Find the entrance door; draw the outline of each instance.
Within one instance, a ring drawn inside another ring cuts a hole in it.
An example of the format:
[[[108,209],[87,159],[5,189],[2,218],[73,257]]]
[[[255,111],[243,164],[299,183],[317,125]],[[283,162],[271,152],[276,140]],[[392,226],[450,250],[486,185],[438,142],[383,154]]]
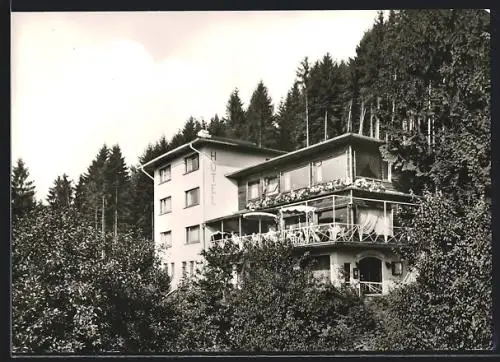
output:
[[[359,264],[360,282],[360,290],[361,294],[382,294],[382,263],[380,259],[372,257],[367,257],[360,260]]]

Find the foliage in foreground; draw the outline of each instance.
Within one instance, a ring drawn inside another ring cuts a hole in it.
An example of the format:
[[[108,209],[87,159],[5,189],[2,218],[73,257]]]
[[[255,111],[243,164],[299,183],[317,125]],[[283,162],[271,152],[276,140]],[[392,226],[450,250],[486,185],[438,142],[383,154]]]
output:
[[[489,204],[483,200],[477,200],[460,211],[455,202],[441,195],[426,194],[422,206],[413,219],[414,228],[410,234],[410,242],[400,251],[414,267],[417,275],[413,283],[401,286],[385,298],[378,300],[378,305],[375,309],[379,323],[376,334],[366,341],[365,349],[395,350],[490,350],[492,346],[492,294],[491,275],[492,269],[491,246],[491,215]]]
[[[176,294],[177,316],[181,327],[177,342],[177,348],[182,351],[251,351],[255,352],[276,351],[317,351],[353,349],[360,334],[374,326],[374,321],[366,311],[363,302],[349,290],[339,290],[333,286],[311,277],[307,257],[294,255],[290,245],[279,245],[255,247],[249,246],[240,251],[231,243],[213,245],[205,252],[206,264],[204,270],[193,280],[183,285]],[[239,285],[234,287],[233,264],[239,273]]]
[[[123,351],[132,352],[161,350],[168,347],[172,328],[170,324],[171,311],[165,298],[169,288],[169,278],[158,266],[152,243],[132,233],[121,235],[113,242],[110,236],[104,241],[99,233],[83,221],[79,214],[71,210],[60,212],[46,208],[27,215],[13,226],[12,284],[13,298],[13,351],[37,353],[46,352],[76,352]]]

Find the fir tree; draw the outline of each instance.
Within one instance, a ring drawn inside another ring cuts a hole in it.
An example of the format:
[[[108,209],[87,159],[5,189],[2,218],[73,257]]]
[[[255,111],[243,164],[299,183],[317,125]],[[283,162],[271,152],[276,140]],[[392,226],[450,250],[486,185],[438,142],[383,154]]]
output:
[[[123,157],[119,146],[115,145],[111,149],[107,163],[106,172],[106,182],[109,186],[107,197],[107,214],[106,221],[109,227],[113,226],[113,231],[116,237],[117,233],[130,221],[130,177],[128,168]]]
[[[36,204],[34,194],[35,196],[35,188],[34,181],[28,179],[30,176],[29,171],[24,162],[21,158],[19,158],[16,165],[13,169],[11,177],[11,194],[12,214],[13,220],[24,216],[28,212],[34,208]]]
[[[297,82],[301,87],[302,94],[302,98],[305,106],[304,109],[305,110],[303,127],[299,127],[298,132],[299,136],[297,140],[299,143],[298,148],[306,147],[310,145],[310,134],[309,111],[309,95],[310,67],[308,57],[305,57],[301,62],[296,72]]]
[[[62,177],[58,176],[56,180],[54,180],[54,185],[50,188],[48,192],[47,201],[52,209],[60,209],[67,208],[71,206],[73,201],[73,192],[74,192],[71,180],[69,180],[67,175],[63,173]]]
[[[226,114],[228,135],[237,139],[246,139],[247,137],[248,126],[246,121],[246,117],[245,113],[243,109],[243,104],[240,98],[239,94],[239,90],[236,88],[231,94],[226,107]]]
[[[217,114],[212,118],[211,118],[210,122],[208,125],[207,129],[210,134],[216,136],[222,136],[222,137],[226,136],[227,129],[226,128],[226,124],[224,120],[220,120]]]
[[[267,88],[261,80],[252,95],[248,108],[246,112],[246,116],[248,123],[248,134],[249,140],[254,142],[262,147],[275,147],[277,143],[278,133],[274,120],[272,100],[268,94]]]
[[[304,113],[305,107],[302,101],[302,98],[298,83],[296,81],[290,90],[289,90],[285,99],[279,106],[278,113],[276,118],[279,132],[279,138],[278,149],[288,151],[292,151],[298,148],[303,137],[302,131],[304,123]]]

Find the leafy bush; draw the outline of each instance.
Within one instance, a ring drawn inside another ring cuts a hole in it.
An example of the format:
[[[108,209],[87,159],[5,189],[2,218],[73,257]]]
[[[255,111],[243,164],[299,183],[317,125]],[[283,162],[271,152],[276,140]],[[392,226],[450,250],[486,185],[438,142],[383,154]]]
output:
[[[105,240],[73,210],[55,211],[46,209],[34,211],[13,226],[12,282],[13,290],[13,352],[39,352],[157,351],[169,348],[170,332],[174,329],[170,324],[171,312],[165,297],[169,289],[169,279],[165,272],[159,268],[152,243],[132,233],[121,235],[114,242],[109,235]]]
[[[212,350],[241,351],[308,351],[349,350],[354,348],[361,330],[374,327],[374,322],[359,298],[349,290],[339,290],[329,283],[324,283],[311,277],[309,267],[298,268],[305,256],[297,255],[289,244],[279,244],[255,246],[248,245],[241,250],[235,245],[228,241],[211,246],[204,254],[207,263],[202,273],[181,287],[176,295],[178,306],[178,324],[182,326],[178,338],[178,347],[182,350],[208,351]],[[239,275],[238,285],[234,284],[233,264]]]
[[[483,200],[477,200],[464,208],[460,207],[453,201],[441,195],[427,194],[413,221],[414,227],[410,235],[410,242],[400,251],[414,267],[417,276],[414,282],[396,289],[385,298],[378,300],[376,316],[378,320],[378,332],[369,337],[373,343],[367,344],[366,349],[395,350],[472,350],[491,349],[492,345],[491,224],[491,215],[488,203]]]

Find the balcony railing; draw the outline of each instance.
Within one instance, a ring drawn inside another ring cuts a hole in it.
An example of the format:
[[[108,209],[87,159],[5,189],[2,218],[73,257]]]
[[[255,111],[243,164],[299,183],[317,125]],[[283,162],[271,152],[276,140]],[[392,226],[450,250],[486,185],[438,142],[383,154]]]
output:
[[[360,281],[359,284],[359,292],[360,296],[363,295],[368,296],[377,295],[381,295],[383,291],[382,282],[376,282]]]
[[[374,232],[365,233],[362,226],[357,224],[329,223],[308,226],[291,228],[280,232],[272,231],[265,233],[240,236],[233,236],[233,241],[237,243],[241,246],[248,243],[256,245],[265,242],[276,242],[279,240],[289,240],[294,246],[317,245],[323,243],[336,243],[340,242],[347,243],[365,243],[398,244],[403,242],[405,228],[399,227],[395,227],[387,228],[383,234],[378,234]]]

